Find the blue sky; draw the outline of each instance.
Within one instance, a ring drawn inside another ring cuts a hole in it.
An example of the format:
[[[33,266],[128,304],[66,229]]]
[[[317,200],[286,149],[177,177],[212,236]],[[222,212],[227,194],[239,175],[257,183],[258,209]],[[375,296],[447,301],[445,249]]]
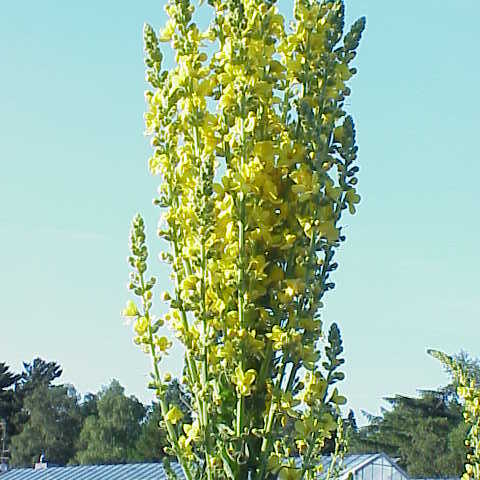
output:
[[[145,402],[152,398],[146,389],[150,361],[132,344],[130,328],[124,326],[119,314],[128,295],[126,288],[129,221],[137,210],[145,215],[153,239],[158,211],[150,204],[158,181],[147,174],[148,140],[143,136],[144,84],[141,32],[144,20],[160,28],[164,23],[163,1],[28,1],[3,4],[0,20],[0,52],[3,66],[0,78],[0,297],[1,303],[0,359],[19,371],[22,361],[30,361],[36,356],[59,362],[64,368],[63,381],[73,383],[81,392],[96,391],[114,377]],[[480,229],[478,220],[480,164],[477,142],[480,106],[478,53],[480,4],[473,0],[459,2],[347,0],[349,20],[367,15],[367,30],[360,49],[350,106],[357,124],[361,171],[359,188],[363,199],[357,215],[346,220],[347,241],[338,253],[337,289],[326,298],[325,322],[338,321],[345,339],[346,377],[343,387],[352,408],[378,413],[383,397],[397,393],[414,394],[417,388],[434,388],[448,381],[439,364],[425,354],[428,346],[454,353],[463,349],[480,356],[480,297],[478,290]],[[152,269],[165,287],[169,285],[168,273],[152,255]],[[181,361],[178,351],[167,360],[166,369],[179,373]],[[287,11],[293,2],[281,0],[282,10]],[[158,253],[158,243],[152,241],[153,251]]]

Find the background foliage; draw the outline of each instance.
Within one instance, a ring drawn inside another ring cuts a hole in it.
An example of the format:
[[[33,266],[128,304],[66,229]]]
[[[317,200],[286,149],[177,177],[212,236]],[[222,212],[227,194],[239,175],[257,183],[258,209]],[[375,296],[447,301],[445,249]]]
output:
[[[167,433],[161,425],[162,419],[159,404],[143,406],[135,397],[127,397],[123,388],[115,380],[96,394],[87,394],[81,399],[71,385],[52,384],[60,382],[60,375],[52,376],[51,371],[62,372],[58,364],[37,359],[33,363],[25,363],[25,371],[18,373],[12,372],[8,366],[0,363],[0,395],[2,418],[6,418],[9,435],[6,442],[11,451],[11,465],[30,467],[43,451],[49,461],[60,464],[145,462],[160,461],[166,457],[164,448],[168,446]],[[461,414],[462,402],[457,393],[458,379],[452,375],[452,382],[433,391],[420,391],[418,397],[393,396],[387,399],[388,405],[380,416],[368,415],[368,424],[359,428],[352,411],[345,419],[350,431],[349,439],[350,453],[385,452],[393,458],[399,458],[399,464],[413,477],[458,476],[462,474],[466,450],[464,443],[467,429]],[[178,381],[174,378],[168,385],[168,402],[182,410],[184,416],[181,424],[190,422],[191,400],[182,390]],[[480,363],[462,352],[455,357],[473,378],[480,378]],[[32,378],[27,372],[34,363],[43,368],[37,368],[36,385],[26,397],[22,390],[26,378]],[[87,440],[92,441],[96,448],[88,448]],[[334,445],[326,444],[330,452]],[[294,428],[291,424],[284,428]]]

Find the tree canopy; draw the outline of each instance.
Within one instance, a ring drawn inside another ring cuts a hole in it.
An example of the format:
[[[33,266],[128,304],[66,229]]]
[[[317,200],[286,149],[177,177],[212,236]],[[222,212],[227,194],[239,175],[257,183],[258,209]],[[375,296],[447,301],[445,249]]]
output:
[[[4,363],[0,363],[0,417],[7,421],[7,447],[11,450],[11,465],[31,467],[43,452],[48,461],[55,464],[85,464],[160,461],[169,455],[167,434],[158,403],[145,407],[135,396],[127,396],[123,387],[115,380],[99,392],[86,394],[82,400],[72,385],[54,385],[62,370],[57,363],[36,359],[30,363],[24,363],[24,373],[15,373]],[[462,419],[462,403],[457,395],[455,380],[451,383],[436,390],[420,391],[418,397],[395,395],[387,399],[388,406],[379,416],[367,415],[368,425],[359,428],[351,411],[345,422],[350,431],[350,453],[383,452],[399,460],[399,464],[413,477],[458,476],[462,473],[465,454],[464,440],[467,428]],[[183,414],[177,426],[180,430],[191,421],[192,400],[177,380],[169,381],[165,398],[169,405],[177,408]],[[475,378],[480,378],[479,361],[461,352],[456,358]],[[325,445],[326,451],[331,451],[332,441]],[[286,423],[285,429],[294,428],[290,423]]]
[[[13,437],[11,443],[11,461],[14,466],[30,466],[38,460],[39,455],[43,453],[49,462],[62,465],[68,463],[75,453],[75,444],[78,437],[81,425],[81,417],[78,405],[78,397],[74,388],[70,386],[50,386],[44,383],[40,383],[24,398],[23,408],[28,414],[28,419],[21,433]]]
[[[0,361],[0,419],[2,419],[6,422],[7,428],[7,434],[11,435],[15,432],[14,425],[12,420],[19,408],[19,404],[15,396],[14,388],[18,381],[20,376],[11,372],[9,367],[4,363]]]
[[[384,452],[393,457],[399,459],[398,463],[413,477],[459,476],[462,472],[465,455],[464,439],[466,434],[462,414],[462,408],[457,397],[450,393],[450,387],[433,391],[421,391],[418,398],[397,395],[386,399],[391,409],[384,409],[381,416],[368,415],[369,425],[353,431],[351,441],[351,451],[357,453]]]
[[[121,463],[135,458],[135,444],[141,433],[141,424],[145,417],[146,411],[145,407],[133,396],[129,397],[125,396],[124,389],[117,380],[113,380],[109,386],[99,393],[97,403],[97,414],[89,415],[85,420],[79,439],[78,450],[74,460],[81,464],[104,463]]]

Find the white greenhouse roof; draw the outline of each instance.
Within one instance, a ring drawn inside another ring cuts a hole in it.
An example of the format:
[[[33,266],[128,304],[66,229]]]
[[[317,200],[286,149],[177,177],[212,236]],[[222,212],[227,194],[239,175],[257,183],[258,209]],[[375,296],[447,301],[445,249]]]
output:
[[[28,468],[12,469],[4,473],[0,473],[0,480],[167,480],[167,476],[162,464],[158,463],[145,463],[143,464],[92,465],[90,466],[67,466],[61,467],[55,466],[37,470],[33,468]],[[181,468],[177,465],[172,465],[173,469],[180,478],[184,478],[179,475]]]
[[[39,470],[28,468],[12,469],[4,473],[0,473],[0,480],[168,480],[162,464],[158,463],[144,463],[138,464],[100,465],[84,466],[68,466],[62,467],[54,466]],[[408,475],[391,459],[383,453],[375,454],[347,455],[341,465],[340,480],[346,480],[351,473],[353,480],[409,480]],[[326,474],[331,464],[331,457],[323,457],[322,461],[324,469],[323,477]],[[172,464],[173,469],[179,478],[183,478],[179,464]]]
[[[383,453],[374,453],[372,454],[364,454],[346,455],[341,466],[341,470],[340,479],[347,479],[348,475],[353,475],[354,480],[409,480],[408,475],[397,465],[395,461]],[[331,463],[331,457],[323,457],[323,475],[326,474]]]

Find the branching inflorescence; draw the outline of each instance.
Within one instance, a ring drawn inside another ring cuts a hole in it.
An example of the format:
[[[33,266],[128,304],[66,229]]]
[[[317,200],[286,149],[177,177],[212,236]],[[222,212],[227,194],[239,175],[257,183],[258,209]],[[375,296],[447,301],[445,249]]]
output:
[[[189,0],[170,0],[166,8],[170,20],[158,36],[148,24],[144,29],[147,78],[152,88],[147,93],[146,132],[152,137],[153,155],[148,162],[151,172],[162,177],[157,203],[163,211],[159,234],[172,248],[162,257],[172,265],[174,292],[163,294],[171,309],[161,320],[151,315],[153,279],[145,279],[147,255],[143,219],[135,217],[131,237],[133,274],[130,286],[142,302],[128,302],[125,314],[135,318],[135,339],[153,358],[154,382],[172,447],[188,479],[313,479],[320,468],[319,457],[324,444],[337,430],[336,411],[345,401],[333,384],[343,379],[341,336],[335,323],[324,339],[320,314],[324,292],[334,287],[329,275],[338,265],[333,261],[335,250],[344,239],[340,219],[346,208],[352,215],[358,202],[355,131],[353,122],[343,108],[350,91],[347,83],[356,70],[351,66],[366,21],[357,20],[345,36],[343,1],[295,0],[293,21],[289,31],[273,0],[208,0],[215,14],[207,31],[200,31],[193,19],[194,7]],[[182,425],[180,411],[164,402],[165,383],[157,366],[171,342],[158,331],[165,322],[185,347],[184,385],[193,396],[193,422]],[[171,42],[175,52],[176,67],[162,71],[159,42]]]

